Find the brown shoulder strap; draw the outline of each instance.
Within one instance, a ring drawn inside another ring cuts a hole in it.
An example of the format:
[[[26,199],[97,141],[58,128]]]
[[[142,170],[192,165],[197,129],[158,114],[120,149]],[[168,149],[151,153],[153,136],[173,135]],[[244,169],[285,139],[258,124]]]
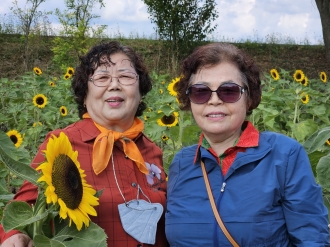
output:
[[[239,246],[230,234],[226,228],[221,218],[217,209],[211,189],[209,181],[203,161],[201,161],[201,165],[205,183],[207,190],[208,195],[213,212],[218,223],[221,229],[227,238],[231,243],[234,247],[239,247]]]

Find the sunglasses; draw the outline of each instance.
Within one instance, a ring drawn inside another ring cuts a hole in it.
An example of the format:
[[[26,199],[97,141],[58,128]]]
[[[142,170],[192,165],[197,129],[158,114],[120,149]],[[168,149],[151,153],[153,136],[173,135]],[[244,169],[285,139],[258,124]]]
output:
[[[202,104],[206,103],[210,99],[213,92],[216,92],[219,99],[225,103],[233,103],[238,101],[241,97],[244,92],[245,92],[246,88],[231,82],[226,82],[218,87],[215,91],[212,90],[207,86],[203,84],[195,84],[191,86],[187,89],[186,94],[190,96],[189,97],[190,101],[196,104]]]

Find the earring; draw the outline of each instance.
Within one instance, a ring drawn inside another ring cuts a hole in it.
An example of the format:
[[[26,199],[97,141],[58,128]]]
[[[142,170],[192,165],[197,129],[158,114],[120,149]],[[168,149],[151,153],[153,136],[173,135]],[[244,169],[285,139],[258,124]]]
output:
[[[86,104],[84,102],[83,107],[86,108]]]

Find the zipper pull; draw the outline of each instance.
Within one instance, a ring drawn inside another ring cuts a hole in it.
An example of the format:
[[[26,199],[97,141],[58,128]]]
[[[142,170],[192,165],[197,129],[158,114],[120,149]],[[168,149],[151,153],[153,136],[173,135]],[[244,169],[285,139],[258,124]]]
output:
[[[220,191],[223,192],[224,192],[226,184],[224,181],[223,183]]]

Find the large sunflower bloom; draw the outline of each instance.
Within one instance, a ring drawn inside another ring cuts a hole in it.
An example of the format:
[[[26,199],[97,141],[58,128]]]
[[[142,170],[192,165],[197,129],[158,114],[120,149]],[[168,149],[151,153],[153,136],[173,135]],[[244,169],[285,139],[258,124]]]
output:
[[[33,70],[36,75],[41,75],[42,74],[42,70],[40,68],[36,67],[34,67]]]
[[[34,96],[33,100],[33,104],[39,108],[44,108],[47,103],[47,97],[45,95],[41,94],[38,94]]]
[[[16,130],[11,130],[6,133],[14,144],[17,149],[20,145],[21,145],[23,140],[21,134]]]
[[[326,73],[322,71],[320,74],[320,80],[325,83],[326,81],[327,83],[327,77]]]
[[[307,104],[309,102],[309,98],[308,94],[304,93],[302,93],[301,96],[301,98],[300,98],[303,104]]]
[[[66,116],[68,112],[66,107],[65,106],[61,106],[60,108],[60,112],[62,116]]]
[[[301,82],[304,78],[305,76],[302,70],[296,70],[293,76],[294,80],[298,82]]]
[[[272,69],[271,68],[270,73],[272,77],[275,81],[278,81],[280,78],[278,71],[276,69]]]
[[[180,81],[180,77],[176,77],[178,78],[174,78],[168,86],[168,88],[167,88],[169,92],[169,94],[175,97],[177,96],[176,88],[175,88],[177,83]]]
[[[303,80],[300,81],[300,84],[304,85],[302,86],[307,86],[308,84],[308,79],[306,75],[303,79]]]
[[[35,169],[42,171],[42,175],[38,180],[38,182],[45,182],[47,186],[45,192],[47,203],[58,204],[60,208],[59,215],[62,219],[70,218],[69,227],[73,221],[79,231],[81,229],[84,223],[88,228],[90,220],[89,215],[97,216],[97,214],[93,206],[99,205],[98,198],[94,196],[96,192],[90,185],[86,183],[84,171],[80,168],[80,164],[78,160],[78,152],[73,150],[70,142],[67,136],[62,131],[58,138],[54,135],[49,140],[45,151],[44,149],[46,161]]]
[[[162,126],[171,127],[175,126],[178,122],[178,116],[179,116],[178,112],[173,112],[172,114],[168,116],[164,115],[159,119],[157,121],[158,125]]]

